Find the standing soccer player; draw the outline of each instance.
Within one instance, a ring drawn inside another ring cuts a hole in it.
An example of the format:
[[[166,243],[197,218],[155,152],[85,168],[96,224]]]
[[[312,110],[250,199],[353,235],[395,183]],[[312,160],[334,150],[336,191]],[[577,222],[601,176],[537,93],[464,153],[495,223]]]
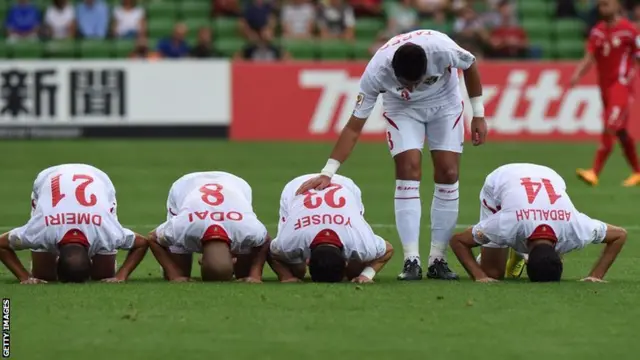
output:
[[[323,189],[330,185],[332,177],[352,152],[366,121],[373,109],[379,94],[383,94],[388,145],[395,162],[396,183],[395,190],[395,210],[397,230],[403,246],[405,263],[398,280],[420,280],[422,276],[419,248],[421,209],[420,191],[422,152],[426,135],[434,168],[435,189],[431,209],[431,247],[427,277],[436,279],[455,280],[459,277],[449,269],[445,256],[449,240],[457,222],[459,202],[458,179],[459,161],[464,139],[463,104],[458,84],[457,70],[462,68],[473,111],[471,126],[473,145],[484,144],[486,132],[480,75],[473,55],[460,47],[445,34],[430,30],[419,30],[394,37],[377,51],[369,63],[360,81],[360,89],[353,114],[343,130],[321,175],[307,181],[298,189],[298,194],[314,189]]]
[[[632,169],[633,174],[624,181],[623,185],[628,187],[640,185],[640,168],[634,140],[627,130],[629,118],[630,104],[632,100],[635,71],[635,65],[640,56],[640,36],[634,24],[621,15],[621,8],[618,0],[598,0],[599,13],[603,19],[590,32],[585,56],[577,68],[571,80],[571,86],[575,86],[581,77],[596,63],[599,84],[604,112],[603,116],[604,126],[600,145],[598,149],[591,169],[578,169],[577,174],[579,178],[588,184],[593,186],[597,185],[599,176],[613,148],[616,138],[620,143],[625,157]]]

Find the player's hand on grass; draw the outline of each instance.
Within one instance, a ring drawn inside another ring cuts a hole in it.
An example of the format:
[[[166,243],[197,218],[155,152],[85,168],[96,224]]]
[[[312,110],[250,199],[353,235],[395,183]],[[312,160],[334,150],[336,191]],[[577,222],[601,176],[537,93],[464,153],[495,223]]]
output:
[[[110,283],[121,283],[125,282],[125,280],[117,277],[112,277],[110,278],[102,279],[101,282]]]
[[[483,283],[492,283],[499,282],[498,280],[488,277],[484,278],[480,278],[475,280],[476,282]]]
[[[318,190],[323,190],[331,184],[331,178],[325,175],[320,175],[304,182],[297,191],[295,195],[299,195],[313,189]]]
[[[596,277],[587,277],[579,281],[583,282],[600,283],[606,283],[608,282],[604,280]]]
[[[472,142],[474,146],[482,145],[486,141],[487,127],[486,121],[484,117],[474,117],[471,122],[470,129]]]
[[[352,280],[351,282],[359,284],[373,283],[374,282],[373,279],[369,279],[368,277],[361,275],[353,279]]]
[[[20,284],[46,284],[47,282],[47,281],[35,278],[28,278],[28,279],[21,281]]]
[[[190,282],[192,280],[188,277],[176,277],[172,279],[170,279],[171,282],[180,283],[186,282]]]
[[[250,277],[246,277],[244,278],[238,279],[238,282],[250,283],[257,284],[262,283],[262,280],[258,278]]]

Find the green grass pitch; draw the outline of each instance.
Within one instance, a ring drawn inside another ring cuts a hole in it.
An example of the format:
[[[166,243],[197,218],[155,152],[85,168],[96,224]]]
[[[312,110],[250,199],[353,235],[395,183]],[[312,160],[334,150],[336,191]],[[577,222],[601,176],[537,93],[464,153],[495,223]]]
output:
[[[468,146],[462,160],[460,226],[474,223],[479,215],[478,193],[486,174],[501,164],[512,162],[533,162],[553,167],[565,177],[575,206],[594,217],[629,228],[629,242],[607,276],[608,284],[588,284],[576,282],[589,271],[601,247],[595,246],[566,256],[564,281],[558,284],[532,284],[522,280],[487,285],[471,283],[455,259],[450,257],[453,268],[463,275],[463,281],[450,283],[431,281],[400,283],[394,279],[401,267],[402,253],[394,226],[392,164],[384,143],[360,144],[341,172],[354,180],[362,188],[367,218],[376,232],[396,245],[396,256],[371,286],[298,284],[279,285],[268,270],[265,284],[171,284],[160,281],[161,271],[150,253],[127,284],[106,284],[25,286],[17,284],[5,268],[0,266],[0,296],[12,298],[12,359],[261,359],[519,359],[636,359],[640,348],[637,338],[640,313],[640,245],[636,244],[640,229],[640,188],[624,189],[619,184],[630,172],[618,152],[613,154],[598,188],[588,188],[574,178],[575,167],[590,165],[594,149],[593,144],[513,143],[491,143],[479,148]],[[0,141],[0,225],[3,232],[28,220],[29,195],[35,175],[43,168],[59,163],[82,162],[97,166],[109,174],[117,188],[121,223],[145,234],[164,219],[167,192],[172,182],[184,173],[207,170],[225,170],[245,178],[253,186],[255,210],[273,233],[276,228],[279,195],[285,183],[297,175],[317,171],[323,166],[331,144],[232,143],[224,141],[189,141]],[[425,257],[429,248],[429,208],[432,191],[430,160],[424,159],[422,252]]]

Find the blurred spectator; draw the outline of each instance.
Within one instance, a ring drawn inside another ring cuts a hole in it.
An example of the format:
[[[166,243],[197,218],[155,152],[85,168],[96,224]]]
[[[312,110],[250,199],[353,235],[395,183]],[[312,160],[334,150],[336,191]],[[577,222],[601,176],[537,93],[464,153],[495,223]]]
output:
[[[281,21],[282,35],[286,38],[302,39],[311,38],[313,34],[315,22],[315,7],[307,0],[288,0],[282,8],[280,17]]]
[[[148,60],[157,59],[160,57],[158,53],[150,50],[148,44],[148,39],[143,34],[137,38],[135,47],[130,54],[129,57],[133,59],[150,59]]]
[[[212,16],[236,16],[240,15],[240,9],[238,0],[212,0]]]
[[[109,10],[107,4],[102,0],[84,0],[83,2],[77,5],[76,13],[79,33],[85,38],[103,39],[107,37],[109,26]]]
[[[391,3],[388,9],[386,36],[392,36],[411,31],[418,27],[418,12],[413,5],[413,0],[398,0],[395,2]]]
[[[183,23],[179,23],[174,26],[173,34],[169,37],[163,39],[158,42],[157,49],[158,53],[164,58],[180,58],[188,56],[190,49],[185,39],[188,31],[187,26]]]
[[[446,0],[416,0],[416,6],[421,16],[432,17],[442,19],[445,15],[446,10],[448,5]]]
[[[285,53],[271,42],[269,37],[260,36],[254,43],[247,44],[240,52],[235,55],[235,59],[240,59],[248,61],[269,62],[288,59],[289,55]]]
[[[5,26],[8,32],[9,39],[13,40],[26,39],[37,39],[40,23],[40,13],[38,9],[35,5],[31,4],[29,0],[18,0],[16,4],[12,5],[9,9],[6,17]]]
[[[53,4],[49,5],[45,14],[44,24],[46,28],[47,37],[54,39],[66,39],[75,37],[75,13],[71,4],[69,4],[68,0],[53,0]]]
[[[458,15],[454,24],[454,38],[460,46],[471,52],[477,56],[482,55],[484,46],[489,40],[489,35],[484,26],[484,24],[481,18],[471,6],[466,6],[458,11]]]
[[[502,26],[505,22],[511,24],[517,24],[518,22],[517,14],[515,6],[512,0],[499,0],[495,6],[492,10],[482,15],[484,22],[485,26],[491,29],[497,28]]]
[[[356,17],[361,16],[378,16],[382,15],[382,0],[349,0],[349,4],[353,9]]]
[[[257,41],[262,36],[266,38],[270,38],[276,23],[273,13],[273,8],[270,1],[264,0],[254,0],[246,6],[244,10],[243,17],[240,21],[241,30],[247,38],[253,41]]]
[[[350,40],[354,38],[354,30],[356,19],[352,8],[341,0],[327,0],[327,4],[321,6],[318,12],[318,25],[320,30],[320,34],[323,39],[341,39]]]
[[[196,58],[201,58],[224,57],[217,50],[213,48],[212,43],[212,38],[210,29],[206,27],[199,28],[197,42],[194,48],[190,51],[190,56]]]
[[[113,25],[114,27],[113,32],[116,38],[126,38],[131,39],[135,38],[140,34],[145,33],[146,25],[146,20],[145,11],[143,7],[136,4],[136,0],[122,0],[121,6],[116,6],[113,11],[113,16],[114,20]]]
[[[578,13],[576,7],[575,0],[556,0],[556,18],[569,18],[578,17]]]
[[[528,50],[528,40],[526,32],[513,21],[512,11],[510,2],[506,0],[500,3],[498,10],[501,15],[501,25],[497,27],[491,32],[490,37],[491,56],[501,58],[519,58],[526,57]]]
[[[632,16],[632,20],[635,24],[638,29],[640,29],[640,3],[639,3],[634,6],[634,7],[631,14]]]

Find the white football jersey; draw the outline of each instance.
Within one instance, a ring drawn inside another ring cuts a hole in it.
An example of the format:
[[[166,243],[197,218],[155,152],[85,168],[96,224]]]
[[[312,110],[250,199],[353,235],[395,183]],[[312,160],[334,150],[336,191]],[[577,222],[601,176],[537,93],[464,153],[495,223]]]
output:
[[[57,252],[57,245],[65,234],[72,230],[79,230],[86,236],[90,246],[90,255],[106,253],[112,253],[118,249],[130,249],[133,245],[136,236],[131,230],[123,228],[118,221],[116,213],[116,191],[109,177],[102,171],[92,166],[83,164],[66,164],[48,168],[39,173],[34,183],[31,199],[31,218],[26,225],[13,231],[10,239],[15,249],[30,249]]]
[[[548,167],[532,164],[508,164],[498,168],[488,175],[480,195],[481,205],[494,213],[486,217],[473,227],[474,240],[480,244],[491,243],[510,247],[521,253],[528,253],[527,240],[538,226],[547,225],[553,230],[558,240],[555,248],[560,254],[582,248],[588,244],[602,242],[606,234],[606,224],[579,212],[572,203],[566,191],[566,184],[560,175]]]
[[[312,190],[304,194],[299,195],[295,194],[300,185],[318,174],[302,175],[286,185],[281,195],[280,208],[280,218],[277,237],[271,242],[271,253],[291,263],[303,263],[310,257],[310,243],[320,231],[327,229],[335,231],[343,245],[343,252],[346,259],[367,262],[374,260],[382,256],[386,251],[386,244],[384,240],[375,234],[363,216],[364,208],[361,197],[361,191],[352,180],[340,175],[334,175],[330,186],[322,191]]]
[[[390,40],[376,52],[364,71],[360,81],[360,89],[353,114],[356,117],[364,119],[369,117],[373,109],[379,94],[383,94],[383,103],[386,111],[406,110],[408,108],[432,108],[451,103],[461,103],[461,98],[456,69],[467,70],[475,61],[475,57],[469,52],[463,49],[444,33],[432,30],[419,30],[399,35]],[[426,80],[410,93],[396,78],[392,66],[392,59],[398,47],[409,42],[422,46],[426,53],[427,59]]]
[[[251,188],[245,180],[229,173],[217,172],[202,172],[187,174],[176,181],[171,187],[167,202],[167,221],[156,229],[157,237],[164,245],[174,247],[189,253],[202,251],[201,241],[209,226],[218,225],[229,236],[231,251],[236,254],[249,252],[255,247],[261,246],[265,242],[267,235],[267,231],[265,227],[258,219],[252,208],[252,193]]]

